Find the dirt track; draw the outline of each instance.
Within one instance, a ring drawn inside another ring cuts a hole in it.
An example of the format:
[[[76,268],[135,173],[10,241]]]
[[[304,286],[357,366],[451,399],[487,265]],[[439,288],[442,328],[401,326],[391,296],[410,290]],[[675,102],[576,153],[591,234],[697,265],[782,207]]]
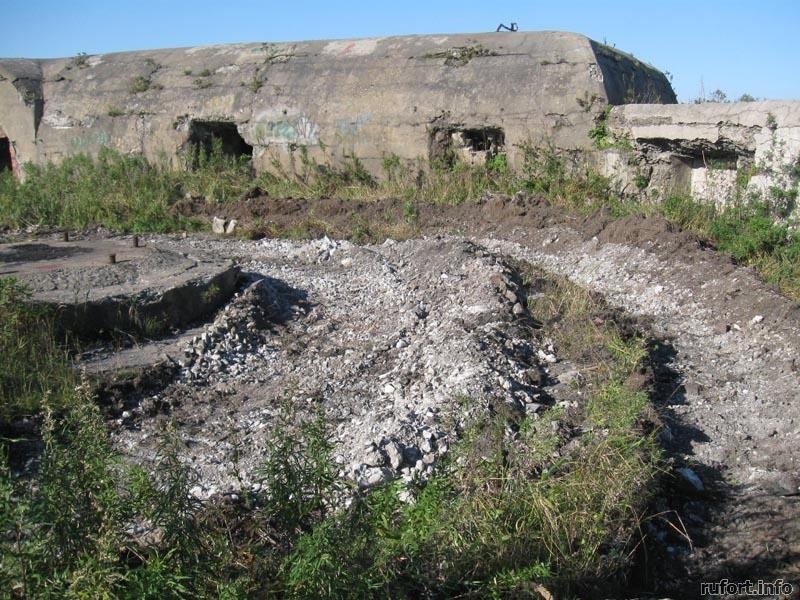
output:
[[[795,594],[800,592],[800,465],[797,450],[800,439],[800,410],[797,356],[800,349],[800,308],[763,283],[750,269],[740,268],[687,233],[676,231],[660,217],[633,217],[616,221],[602,214],[584,218],[567,215],[539,200],[496,196],[457,207],[419,206],[414,224],[404,222],[405,205],[398,201],[362,204],[331,200],[304,201],[257,198],[242,202],[222,216],[238,219],[241,226],[258,231],[282,231],[304,220],[308,234],[341,238],[353,235],[355,225],[373,237],[392,230],[411,237],[456,236],[491,256],[518,258],[567,277],[603,295],[612,304],[649,323],[653,336],[666,342],[665,370],[658,408],[666,424],[662,439],[677,468],[689,469],[698,476],[702,488],[676,476],[673,492],[659,508],[677,512],[691,539],[691,544],[681,537],[665,538],[655,568],[664,584],[663,592],[679,597],[697,597],[700,583],[722,579],[795,581]],[[193,247],[240,260],[258,259],[258,243],[239,240],[192,240]],[[291,268],[292,252],[301,253],[302,244],[285,243],[287,265]],[[449,264],[456,259],[431,255],[431,263]],[[178,246],[190,242],[162,238],[159,243]],[[346,296],[336,293],[325,300],[347,302]],[[391,253],[368,248],[390,262]],[[340,321],[348,316],[329,306]]]

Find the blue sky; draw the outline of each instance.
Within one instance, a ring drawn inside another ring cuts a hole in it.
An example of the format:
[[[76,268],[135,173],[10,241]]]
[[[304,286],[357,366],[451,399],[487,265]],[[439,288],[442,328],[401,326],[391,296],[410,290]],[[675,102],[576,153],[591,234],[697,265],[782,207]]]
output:
[[[0,37],[0,57],[58,57],[109,52],[237,42],[270,42],[436,33],[471,33],[495,30],[499,23],[517,22],[521,30],[558,30],[578,32],[627,52],[669,74],[680,101],[687,102],[718,89],[734,100],[746,93],[761,99],[800,99],[800,2],[789,0],[565,0],[538,1],[406,0],[401,2],[371,1],[271,0],[37,0],[5,0],[2,12],[3,33]]]

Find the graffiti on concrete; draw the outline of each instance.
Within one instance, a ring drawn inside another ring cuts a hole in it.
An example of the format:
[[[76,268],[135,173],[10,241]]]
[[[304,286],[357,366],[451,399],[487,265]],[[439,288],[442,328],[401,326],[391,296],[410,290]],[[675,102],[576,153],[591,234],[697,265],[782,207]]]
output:
[[[336,121],[336,126],[339,133],[344,136],[353,136],[357,134],[361,127],[369,122],[371,118],[371,113],[359,113],[355,119],[340,119]]]
[[[360,113],[353,119],[339,119],[335,121],[336,130],[335,135],[337,144],[341,146],[346,150],[352,151],[356,141],[363,126],[369,122],[371,118],[371,113]]]
[[[70,140],[70,144],[74,149],[78,149],[108,145],[112,139],[107,132],[100,131],[84,136],[78,136],[74,137]]]
[[[254,124],[253,133],[258,145],[281,144],[292,144],[315,145],[319,143],[319,128],[317,124],[306,116],[301,116],[295,119],[288,119],[273,121],[258,122]]]

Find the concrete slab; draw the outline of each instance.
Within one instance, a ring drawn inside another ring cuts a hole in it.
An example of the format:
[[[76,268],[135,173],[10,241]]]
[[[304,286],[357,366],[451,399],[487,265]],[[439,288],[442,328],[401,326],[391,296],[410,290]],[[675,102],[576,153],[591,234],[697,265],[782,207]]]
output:
[[[0,276],[12,276],[28,286],[34,301],[54,306],[62,326],[84,337],[119,334],[154,336],[177,327],[182,327],[213,310],[233,294],[239,270],[231,261],[219,261],[209,257],[164,250],[143,240],[136,245],[132,236],[114,238],[65,241],[42,239],[0,245]]]

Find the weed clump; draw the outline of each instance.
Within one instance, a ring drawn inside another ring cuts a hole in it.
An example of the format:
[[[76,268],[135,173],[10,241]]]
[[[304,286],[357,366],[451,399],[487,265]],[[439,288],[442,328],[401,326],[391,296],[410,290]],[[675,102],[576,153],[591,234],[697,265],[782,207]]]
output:
[[[12,277],[1,277],[0,282],[0,425],[25,417],[36,415],[40,411],[42,399],[47,398],[50,405],[59,408],[66,403],[65,391],[71,389],[76,380],[69,363],[66,349],[56,341],[57,336],[51,315],[45,308],[30,303],[30,297],[25,288]]]

